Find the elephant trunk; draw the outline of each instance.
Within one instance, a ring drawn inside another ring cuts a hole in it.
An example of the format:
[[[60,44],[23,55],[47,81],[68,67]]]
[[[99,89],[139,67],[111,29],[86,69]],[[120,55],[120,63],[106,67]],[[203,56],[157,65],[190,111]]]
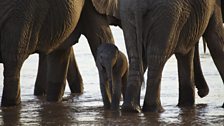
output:
[[[106,72],[109,84],[109,88],[112,96],[113,92],[113,89],[112,91],[113,87],[112,88],[113,84],[112,79],[113,79],[112,74],[112,67],[111,63],[108,63],[106,67],[104,68],[106,68]]]

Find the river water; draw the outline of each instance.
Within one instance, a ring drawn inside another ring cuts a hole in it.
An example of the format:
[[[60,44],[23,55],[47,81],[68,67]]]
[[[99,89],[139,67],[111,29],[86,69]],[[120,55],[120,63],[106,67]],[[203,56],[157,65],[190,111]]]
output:
[[[82,126],[91,125],[142,125],[192,125],[224,125],[224,108],[221,108],[222,104],[224,101],[224,85],[212,60],[208,52],[204,54],[201,48],[201,62],[204,75],[209,85],[210,91],[209,95],[204,98],[199,98],[196,93],[196,104],[194,107],[184,108],[180,108],[176,106],[178,101],[178,83],[176,59],[173,57],[167,62],[163,72],[163,75],[161,85],[161,102],[166,112],[160,113],[131,113],[115,112],[103,109],[103,105],[100,92],[98,74],[97,70],[86,39],[82,36],[78,44],[74,45],[77,60],[84,82],[84,93],[81,95],[71,95],[67,85],[66,88],[63,101],[58,103],[50,103],[46,102],[45,97],[37,97],[33,95],[34,84],[37,71],[38,59],[38,55],[35,54],[29,57],[24,64],[21,73],[21,94],[22,104],[16,107],[4,108],[0,108],[0,125],[68,125],[84,125]],[[115,38],[116,44],[122,52],[126,53],[122,31],[118,28],[112,26],[112,30]],[[1,63],[0,68],[0,100],[1,100],[3,85],[3,66]],[[143,102],[145,92],[145,88],[143,86],[141,96],[141,106]]]

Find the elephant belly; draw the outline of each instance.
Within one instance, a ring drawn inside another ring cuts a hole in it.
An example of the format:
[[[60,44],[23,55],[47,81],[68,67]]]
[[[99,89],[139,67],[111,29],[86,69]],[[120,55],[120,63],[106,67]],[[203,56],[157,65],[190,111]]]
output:
[[[13,6],[15,5],[15,1],[17,0],[4,0],[0,1],[0,9],[1,7],[0,12],[0,18],[1,16],[0,21],[0,30],[2,26],[2,25],[9,16],[11,11],[13,10]]]
[[[201,1],[207,1],[205,0],[189,0],[186,3],[186,0],[175,0],[171,1],[167,1],[162,4],[161,1],[154,2],[148,7],[148,11],[144,15],[143,26],[143,41],[144,47],[151,47],[155,41],[160,41],[166,50],[169,57],[171,53],[182,53],[186,54],[195,44],[203,34],[207,26],[213,10],[210,6],[213,4],[214,6],[214,2],[208,3],[198,3]],[[168,5],[174,5],[171,7]],[[193,3],[188,2],[190,1]]]
[[[40,40],[39,51],[42,52],[46,52],[48,53],[59,47],[69,36],[74,30],[77,25],[78,21],[80,17],[81,12],[84,5],[84,0],[69,0],[73,2],[67,3],[61,3],[62,5],[62,7],[58,8],[50,7],[52,8],[46,17],[46,18],[44,22],[42,28],[40,32]],[[58,1],[60,0],[55,0]]]

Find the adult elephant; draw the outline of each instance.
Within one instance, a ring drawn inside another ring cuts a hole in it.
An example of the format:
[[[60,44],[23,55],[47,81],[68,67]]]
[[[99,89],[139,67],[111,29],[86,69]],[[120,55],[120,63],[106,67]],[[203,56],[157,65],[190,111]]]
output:
[[[81,34],[85,36],[86,37],[95,60],[96,60],[96,54],[97,48],[100,44],[108,42],[113,43],[114,43],[114,41],[109,25],[113,23],[120,24],[118,23],[120,22],[116,23],[114,19],[113,21],[106,16],[98,13],[93,6],[91,1],[86,1],[81,14],[80,19],[77,26],[74,31],[66,41],[68,41],[65,43],[77,43],[79,39]],[[72,93],[82,93],[83,91],[83,85],[82,78],[79,71],[74,54],[73,50],[70,55],[69,66],[68,68],[67,79],[71,92]],[[35,84],[34,93],[34,95],[41,96],[41,95],[45,95],[47,91],[47,77],[46,73],[47,63],[47,55],[43,54],[39,54],[39,61],[38,72]]]
[[[189,71],[193,68],[190,67],[193,62],[191,58],[194,52],[194,47],[196,43],[203,34],[206,40],[213,59],[223,80],[224,78],[224,58],[224,32],[222,24],[220,5],[221,5],[219,0],[210,1],[206,0],[159,1],[150,1],[143,4],[135,0],[129,1],[125,0],[121,2],[121,16],[124,33],[127,46],[129,51],[130,71],[128,84],[126,97],[129,94],[134,94],[130,97],[125,99],[123,107],[129,109],[136,109],[137,103],[134,96],[139,92],[133,92],[136,88],[140,90],[139,81],[135,76],[139,76],[141,79],[142,74],[141,69],[142,60],[141,55],[145,54],[147,58],[147,65],[149,69],[148,73],[147,88],[143,107],[143,111],[161,111],[162,107],[160,101],[160,84],[163,68],[166,62],[172,54],[176,54],[178,62],[179,78],[182,79],[188,77],[187,81],[180,81],[179,101],[178,106],[193,105],[194,103],[193,73]],[[126,21],[128,17],[130,21]],[[136,5],[136,8],[132,8]],[[134,16],[129,16],[134,14]]]
[[[24,61],[30,54],[34,53],[47,54],[47,75],[48,79],[47,100],[50,101],[59,101],[64,91],[67,70],[71,51],[71,47],[74,43],[74,41],[66,41],[73,37],[73,36],[69,34],[75,34],[82,10],[86,1],[82,0],[58,0],[32,1],[2,0],[0,3],[1,9],[0,13],[1,17],[0,23],[1,35],[1,42],[0,46],[1,50],[0,54],[1,58],[0,59],[4,66],[4,85],[1,106],[12,106],[16,105],[20,103],[20,86],[19,82],[20,78],[20,70]],[[104,30],[109,31],[103,34],[108,37],[107,35],[111,35],[110,31],[109,26]],[[94,44],[99,44],[102,38],[101,38]],[[95,41],[90,36],[88,41]],[[91,30],[90,30],[84,34],[90,34]],[[95,50],[96,46],[93,46],[91,50]],[[107,41],[106,39],[101,41]]]
[[[4,65],[4,86],[2,100],[2,106],[11,106],[16,105],[20,103],[20,88],[19,84],[20,72],[21,67],[25,59],[31,54],[35,52],[48,55],[48,59],[47,62],[48,66],[47,70],[48,82],[49,87],[47,93],[47,101],[59,101],[64,91],[65,82],[69,58],[70,58],[71,49],[71,45],[74,45],[73,41],[66,41],[73,37],[69,35],[73,32],[74,34],[79,18],[80,18],[80,14],[84,5],[84,1],[75,0],[67,1],[62,0],[50,1],[50,0],[38,2],[32,1],[11,1],[7,0],[5,1],[1,1],[1,11],[0,13],[2,18],[0,22],[1,34],[1,58],[0,58]],[[116,17],[119,13],[115,13],[105,12],[108,14]],[[118,6],[111,6],[108,8],[115,8]],[[94,45],[92,49],[97,48]],[[92,40],[91,36],[88,40]]]
[[[51,67],[48,68],[48,74],[49,86],[54,88],[48,88],[48,93],[53,95],[48,95],[47,99],[50,101],[55,101],[60,100],[65,81],[65,73],[67,72],[67,68],[69,59],[70,47],[66,46],[60,47],[64,44],[63,41],[72,33],[78,22],[84,4],[84,0],[72,0],[68,1],[64,0],[58,0],[34,1],[1,0],[1,19],[0,23],[1,33],[1,57],[4,67],[4,85],[1,106],[11,106],[16,105],[20,103],[20,86],[19,82],[20,78],[20,70],[24,61],[31,54],[36,52],[48,54],[49,58],[48,63]]]
[[[75,31],[67,41],[72,41],[76,43],[78,40],[80,36],[80,34],[84,34],[86,36],[93,54],[95,60],[96,55],[95,53],[96,49],[103,40],[109,40],[103,42],[109,42],[113,39],[110,31],[108,27],[108,23],[111,25],[117,25],[121,27],[120,19],[118,11],[110,12],[108,10],[104,11],[104,9],[98,7],[102,4],[99,0],[95,2],[94,3],[95,8],[96,6],[97,11],[94,9],[91,2],[85,2],[87,3],[83,9],[78,25]],[[73,52],[72,50],[71,54],[69,66],[67,76],[68,83],[71,91],[73,93],[82,93],[83,91],[83,85],[81,76],[74,56]],[[46,55],[40,53],[39,58],[39,65],[37,77],[35,85],[34,94],[35,95],[39,96],[41,95],[45,95],[47,87],[46,68]],[[203,76],[201,69],[198,51],[195,51],[195,56],[194,60],[195,60],[194,64],[196,69],[194,69],[195,76],[195,83],[198,90],[199,97],[203,97],[207,95],[209,91],[207,84]],[[110,7],[115,10],[118,10],[118,3],[115,3],[108,7]],[[91,20],[91,22],[88,21]],[[114,2],[109,2],[112,3]],[[103,6],[106,7],[108,6]],[[101,14],[103,13],[104,15]]]
[[[224,79],[224,58],[224,33],[221,16],[221,0],[215,0],[211,1],[207,0],[174,0],[170,1],[166,0],[158,1],[148,0],[150,1],[134,0],[113,0],[107,0],[107,2],[102,0],[101,2],[96,3],[96,5],[103,13],[114,12],[112,4],[119,6],[120,12],[119,18],[121,19],[122,28],[124,32],[125,41],[130,65],[126,95],[122,109],[130,111],[140,111],[139,96],[141,84],[143,76],[143,64],[145,63],[148,68],[147,86],[146,93],[142,110],[145,111],[154,111],[158,112],[163,110],[160,100],[160,85],[163,67],[168,59],[175,53],[178,62],[179,84],[180,84],[179,91],[179,106],[186,106],[193,105],[195,100],[194,95],[194,80],[193,61],[194,48],[202,34],[206,40],[213,59],[223,81]]]

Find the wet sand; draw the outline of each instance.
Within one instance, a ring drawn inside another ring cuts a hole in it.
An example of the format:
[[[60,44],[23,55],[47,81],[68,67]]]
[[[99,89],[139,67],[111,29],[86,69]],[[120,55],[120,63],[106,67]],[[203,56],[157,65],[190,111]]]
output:
[[[34,84],[37,71],[37,62],[38,58],[37,55],[32,55],[24,64],[21,73],[21,94],[22,104],[16,107],[5,108],[1,107],[0,110],[0,125],[51,125],[128,125],[126,126],[135,125],[176,125],[216,125],[220,126],[224,125],[224,108],[221,107],[224,101],[224,85],[216,69],[209,53],[205,54],[201,53],[201,58],[202,68],[206,79],[209,85],[210,91],[209,95],[204,98],[199,98],[196,92],[196,104],[194,107],[184,108],[180,108],[176,106],[178,101],[178,83],[176,59],[173,57],[168,61],[164,69],[161,85],[161,102],[166,112],[160,113],[132,113],[116,112],[103,109],[103,105],[99,87],[98,73],[87,43],[85,38],[83,36],[77,45],[74,46],[77,60],[84,82],[84,93],[81,95],[71,95],[68,87],[66,87],[65,94],[62,102],[56,103],[52,103],[46,102],[45,97],[37,97],[33,95]],[[123,36],[121,30],[113,27],[113,31],[117,46],[126,54],[125,50]],[[0,100],[1,100],[3,85],[3,67],[1,63],[0,68]],[[142,105],[145,93],[145,89],[143,86],[141,94],[141,105]]]

